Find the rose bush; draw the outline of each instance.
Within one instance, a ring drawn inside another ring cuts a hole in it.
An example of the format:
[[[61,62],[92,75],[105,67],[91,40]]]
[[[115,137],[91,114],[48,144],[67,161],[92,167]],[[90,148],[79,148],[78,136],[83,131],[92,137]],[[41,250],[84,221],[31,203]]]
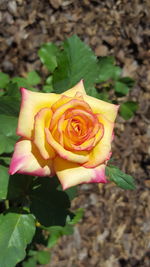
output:
[[[106,183],[105,168],[108,161],[111,155],[111,144],[113,136],[114,121],[116,117],[118,109],[118,105],[111,104],[92,97],[87,95],[82,80],[77,85],[62,94],[33,92],[22,88],[21,91],[22,95],[22,99],[20,112],[17,131],[17,135],[21,137],[15,146],[14,153],[11,162],[9,172],[11,174],[18,173],[22,173],[39,176],[52,176],[57,175],[64,190],[72,186],[83,183]]]

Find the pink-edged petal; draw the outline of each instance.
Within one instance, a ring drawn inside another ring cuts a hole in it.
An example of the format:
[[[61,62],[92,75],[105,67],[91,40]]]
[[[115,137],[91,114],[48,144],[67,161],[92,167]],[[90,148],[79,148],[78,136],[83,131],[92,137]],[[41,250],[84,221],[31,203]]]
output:
[[[63,93],[65,95],[70,97],[74,97],[76,94],[78,92],[82,94],[86,95],[86,92],[84,87],[83,80],[82,80],[75,85],[75,86],[68,90]]]
[[[102,124],[104,128],[104,133],[102,138],[93,149],[89,154],[89,161],[83,165],[87,168],[92,168],[98,166],[98,165],[103,163],[108,160],[110,156],[111,146],[112,136],[114,125],[115,124],[108,120],[107,119],[107,118],[101,114],[97,115],[99,119],[99,122],[102,123]]]
[[[36,145],[40,152],[41,156],[45,159],[54,158],[55,156],[55,152],[53,148],[49,145],[46,139],[45,132],[45,128],[49,128],[52,115],[52,113],[51,109],[47,108],[44,108],[40,110],[35,117],[34,132],[34,144]]]
[[[21,107],[19,117],[17,132],[17,134],[23,137],[28,138],[30,139],[32,136],[34,124],[34,116],[43,108],[50,108],[54,102],[56,102],[60,97],[61,96],[53,93],[43,93],[30,91],[24,88],[21,88],[22,99],[21,103]]]
[[[52,165],[52,161],[50,160],[45,160],[40,156],[39,152],[35,146],[30,140],[26,140],[22,139],[16,143],[14,153],[11,162],[9,170],[9,173],[12,175],[16,173],[20,173],[32,175],[41,176],[52,176],[54,175],[54,171]]]
[[[69,97],[64,95],[60,95],[60,98],[55,102],[53,104],[51,107],[51,108],[53,112],[53,113],[59,108],[63,105],[70,101],[72,98]]]
[[[63,189],[65,190],[70,187],[80,184],[85,183],[107,183],[106,177],[105,174],[105,165],[103,164],[95,168],[88,169],[83,167],[78,164],[66,161],[59,157],[56,157],[54,160],[54,165],[55,171],[61,184],[62,184]]]
[[[87,95],[86,95],[82,98],[84,98],[84,101],[88,103],[92,109],[94,113],[99,113],[103,115],[112,122],[114,122],[116,118],[118,112],[119,106],[120,105],[115,105],[101,100]]]
[[[78,153],[78,154],[72,152],[65,149],[56,141],[55,140],[52,135],[50,131],[48,130],[50,129],[45,128],[46,138],[47,138],[47,142],[51,145],[58,155],[64,159],[68,160],[72,162],[82,163],[80,164],[87,162],[89,158],[88,155],[83,155]]]
[[[50,128],[51,130],[53,129],[55,125],[57,125],[59,119],[66,111],[67,113],[69,109],[78,109],[85,110],[89,112],[91,112],[92,111],[90,107],[85,101],[73,98],[74,99],[72,99],[58,108],[54,113],[52,117]]]

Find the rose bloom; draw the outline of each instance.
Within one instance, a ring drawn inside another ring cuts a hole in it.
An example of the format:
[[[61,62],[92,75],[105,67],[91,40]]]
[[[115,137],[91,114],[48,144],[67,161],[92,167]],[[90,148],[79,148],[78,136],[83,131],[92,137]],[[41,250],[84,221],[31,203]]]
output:
[[[111,155],[111,144],[113,136],[114,121],[116,117],[118,109],[117,105],[111,104],[92,97],[87,95],[84,88],[83,81],[80,81],[77,85],[61,94],[33,92],[22,88],[21,91],[22,95],[21,108],[18,123],[17,134],[21,137],[15,146],[14,153],[11,162],[9,172],[11,175],[18,173],[40,176],[52,176],[57,175],[64,189],[83,183],[106,183],[105,168],[108,161]]]

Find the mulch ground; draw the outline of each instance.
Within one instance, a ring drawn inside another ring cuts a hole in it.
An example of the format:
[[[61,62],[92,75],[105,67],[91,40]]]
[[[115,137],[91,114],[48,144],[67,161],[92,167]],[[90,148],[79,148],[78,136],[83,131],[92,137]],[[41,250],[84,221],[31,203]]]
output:
[[[86,267],[90,266],[101,267],[150,267],[150,261],[150,148],[150,4],[149,0],[104,0],[42,0],[8,0],[0,0],[0,69],[12,76],[17,75],[25,76],[26,72],[36,69],[41,73],[43,69],[37,55],[37,51],[41,44],[48,41],[58,43],[74,33],[91,46],[98,56],[114,55],[118,64],[123,68],[123,75],[134,77],[137,82],[128,99],[139,101],[139,108],[135,117],[126,122],[119,117],[116,123],[116,136],[113,145],[113,155],[116,164],[126,172],[134,176],[138,187],[134,192],[120,190],[112,184],[104,185],[83,185],[78,187],[78,196],[72,203],[73,209],[81,207],[85,208],[85,214],[82,222],[77,225],[73,236],[62,238],[59,243],[53,250],[51,263],[46,267]]]

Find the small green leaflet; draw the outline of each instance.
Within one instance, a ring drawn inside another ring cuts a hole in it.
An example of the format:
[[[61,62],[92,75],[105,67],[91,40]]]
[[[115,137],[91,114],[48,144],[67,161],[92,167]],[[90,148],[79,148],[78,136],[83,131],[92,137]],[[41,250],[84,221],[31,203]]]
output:
[[[77,195],[77,188],[75,185],[74,187],[70,187],[70,188],[65,190],[64,192],[68,195],[70,201],[74,199]],[[62,187],[59,183],[59,186],[57,188],[58,190],[63,191]]]
[[[73,234],[73,227],[70,225],[67,225],[63,226],[52,226],[48,228],[45,229],[50,233],[50,235],[48,241],[48,248],[51,248],[57,243],[58,239],[64,235],[69,235]]]
[[[52,43],[45,43],[45,45],[44,43],[40,49],[39,48],[38,54],[43,64],[47,67],[50,72],[53,72],[57,66],[57,56],[59,52],[59,51],[56,45]]]
[[[47,93],[51,93],[53,90],[52,79],[53,77],[52,76],[48,76],[46,80],[46,83],[43,87],[43,91]]]
[[[137,102],[129,101],[127,102],[126,102],[120,105],[120,110],[119,108],[120,114],[125,120],[126,120],[130,119],[134,114],[137,110],[138,109],[138,105]]]
[[[125,83],[118,81],[116,81],[114,85],[115,92],[121,94],[121,95],[125,95],[128,94],[129,90],[129,88]]]
[[[134,190],[135,188],[135,184],[134,180],[132,176],[126,174],[120,170],[120,169],[113,165],[110,165],[106,167],[106,174],[109,178],[111,182],[112,180],[115,184],[123,189],[125,189]]]
[[[37,261],[41,264],[43,264],[44,265],[49,263],[50,259],[50,252],[48,251],[38,251],[36,254]]]
[[[78,223],[82,218],[84,214],[84,209],[82,208],[80,208],[76,210],[74,216],[71,221],[68,221],[69,226],[70,225],[74,225]]]
[[[30,85],[27,79],[22,77],[14,77],[13,79],[12,77],[12,81],[13,83],[17,83],[17,84],[19,88],[22,87],[27,88],[27,90],[30,86]]]
[[[22,267],[37,267],[37,263],[36,265],[37,262],[35,257],[31,257],[26,260],[28,261],[24,261],[22,264]]]
[[[104,82],[109,80],[110,79],[115,80],[119,79],[121,75],[121,71],[120,67],[116,66],[115,67],[115,62],[113,57],[101,57],[99,60],[98,64],[99,70],[96,81],[98,83]]]
[[[40,83],[41,79],[41,78],[36,71],[32,71],[28,73],[27,76],[27,80],[30,85],[34,86]]]
[[[17,84],[20,89],[22,87],[32,91],[39,91],[35,88],[31,86],[38,84],[36,83],[40,81],[40,77],[38,77],[38,73],[36,77],[35,76],[36,75],[35,72],[30,73],[32,74],[29,73],[29,76],[27,78],[19,77],[15,77],[11,79],[13,80],[10,80],[14,83],[18,83]],[[33,79],[32,81],[31,76],[34,76]]]
[[[122,77],[118,80],[121,82],[125,84],[130,88],[132,88],[134,86],[135,82],[132,78],[127,76],[128,77]]]
[[[12,267],[16,266],[17,263],[24,259],[25,255],[25,250],[27,246],[31,241],[35,232],[35,224],[33,216],[30,214],[9,213],[5,215],[0,215],[0,249],[1,253],[0,254],[0,266],[5,267]]]

